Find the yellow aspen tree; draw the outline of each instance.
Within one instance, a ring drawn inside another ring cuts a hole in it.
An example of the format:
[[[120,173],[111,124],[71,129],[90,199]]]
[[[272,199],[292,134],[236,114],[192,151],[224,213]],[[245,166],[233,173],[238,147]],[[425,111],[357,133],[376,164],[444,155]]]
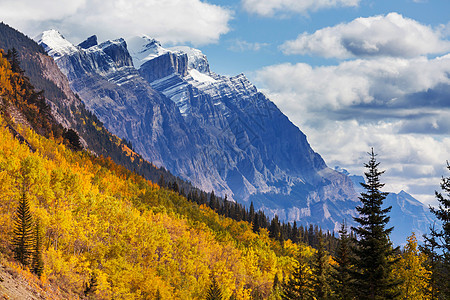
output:
[[[399,261],[397,262],[393,271],[394,277],[395,277],[403,282],[398,287],[400,294],[400,299],[429,299],[429,293],[430,287],[428,283],[431,272],[425,269],[426,255],[418,250],[418,246],[417,239],[414,233],[407,238],[407,243],[404,248],[403,252],[400,256]]]

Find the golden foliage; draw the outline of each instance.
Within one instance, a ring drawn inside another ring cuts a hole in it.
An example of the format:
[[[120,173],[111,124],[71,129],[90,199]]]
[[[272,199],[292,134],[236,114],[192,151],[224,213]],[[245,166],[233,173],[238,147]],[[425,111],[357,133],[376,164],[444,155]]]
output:
[[[21,186],[26,181],[33,215],[40,220],[44,232],[43,243],[44,270],[42,280],[59,286],[81,296],[92,275],[98,280],[94,296],[98,299],[138,299],[154,297],[158,290],[163,299],[201,299],[205,295],[212,271],[216,276],[226,299],[234,294],[240,299],[249,299],[252,291],[256,289],[265,296],[270,296],[274,276],[289,273],[290,255],[296,252],[297,246],[288,242],[285,249],[277,242],[270,239],[265,229],[259,235],[252,232],[251,224],[235,221],[220,216],[208,208],[191,203],[179,195],[164,189],[116,165],[109,159],[95,157],[85,152],[73,152],[54,140],[41,137],[29,129],[18,129],[37,152],[31,153],[28,147],[14,139],[0,118],[0,234],[1,250],[9,254],[12,219]]]

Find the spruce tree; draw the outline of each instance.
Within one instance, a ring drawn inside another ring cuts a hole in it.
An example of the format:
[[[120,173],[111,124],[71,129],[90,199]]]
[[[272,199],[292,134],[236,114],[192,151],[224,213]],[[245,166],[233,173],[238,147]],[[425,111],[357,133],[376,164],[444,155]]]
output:
[[[314,258],[312,266],[312,286],[314,294],[316,299],[328,299],[331,297],[330,278],[329,279],[330,271],[330,267],[328,261],[328,256],[325,250],[325,248],[322,231],[320,230],[317,238],[318,240],[318,245],[316,253],[314,254]]]
[[[382,208],[383,202],[388,193],[379,191],[385,185],[380,182],[380,176],[385,172],[378,170],[379,164],[376,160],[376,154],[371,149],[369,162],[365,164],[367,171],[365,175],[368,183],[361,183],[365,190],[359,198],[362,205],[355,208],[359,211],[359,216],[353,219],[360,225],[352,228],[357,235],[356,246],[352,249],[356,256],[355,264],[357,269],[354,274],[356,287],[358,293],[359,299],[391,299],[395,297],[392,290],[399,283],[392,279],[391,275],[394,262],[392,258],[396,249],[393,249],[389,236],[394,227],[386,228],[389,219],[388,214],[392,207]]]
[[[41,277],[43,270],[42,248],[42,241],[40,231],[40,222],[36,221],[35,231],[34,238],[34,245],[33,250],[32,265],[31,265],[33,273],[34,273],[39,277]]]
[[[30,207],[28,197],[25,191],[22,191],[21,195],[15,216],[14,224],[13,239],[12,243],[14,255],[15,259],[19,261],[22,265],[27,266],[30,264],[30,259],[33,252],[33,219],[30,211]]]
[[[428,247],[426,252],[429,256],[434,258],[432,269],[433,274],[432,278],[435,279],[432,285],[433,295],[438,297],[438,299],[450,299],[450,177],[443,177],[440,185],[443,192],[444,193],[436,191],[435,194],[439,203],[438,208],[430,207],[431,211],[442,224],[442,229],[437,229],[433,226],[430,230],[430,236],[425,237]],[[450,166],[448,162],[447,167],[450,171]]]
[[[427,258],[426,269],[431,272],[431,276],[428,279],[428,284],[430,288],[428,295],[430,299],[437,299],[438,291],[438,287],[440,280],[440,272],[441,266],[440,259],[439,255],[436,250],[439,246],[436,240],[436,238],[430,235],[423,235],[424,239],[424,244],[421,246],[419,246],[420,250],[426,255]],[[435,231],[435,223],[430,229],[430,233]]]
[[[282,286],[282,294],[281,298],[284,300],[298,299],[299,300],[308,299],[312,299],[313,295],[311,288],[311,276],[310,267],[306,257],[302,254],[300,250],[297,258],[295,264],[294,269],[290,277],[287,282],[283,281]]]
[[[159,289],[158,288],[155,296],[155,300],[161,300],[162,298],[161,294]]]
[[[353,299],[352,278],[352,267],[351,263],[352,257],[350,237],[349,237],[345,220],[344,220],[339,231],[340,236],[336,253],[334,260],[335,260],[337,264],[333,266],[333,270],[332,275],[333,279],[333,289],[337,299],[348,300]]]
[[[90,282],[85,283],[85,288],[83,292],[86,297],[89,297],[94,294],[97,289],[98,284],[96,275],[95,274],[91,274],[89,281]]]
[[[211,282],[206,296],[206,300],[222,300],[223,296],[219,286],[215,278],[214,274],[212,274],[211,277]]]

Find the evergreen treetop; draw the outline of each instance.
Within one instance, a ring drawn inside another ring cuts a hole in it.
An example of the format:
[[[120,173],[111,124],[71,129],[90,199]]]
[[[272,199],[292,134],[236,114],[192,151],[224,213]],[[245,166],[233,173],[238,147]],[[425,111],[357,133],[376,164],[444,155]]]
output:
[[[22,265],[27,266],[30,264],[30,259],[33,252],[33,219],[30,210],[29,200],[27,195],[25,191],[22,191],[21,195],[17,209],[14,222],[15,227],[14,228],[12,245],[15,259],[19,261]]]
[[[208,300],[222,300],[223,298],[222,293],[214,275],[213,273],[211,276],[211,282],[205,299]]]
[[[376,159],[376,155],[372,149],[369,154],[370,158],[368,163],[364,164],[367,170],[365,174],[368,183],[361,184],[366,191],[360,195],[361,206],[355,207],[360,215],[353,219],[360,225],[357,227],[352,227],[357,236],[356,245],[353,250],[356,256],[355,265],[357,269],[354,275],[356,280],[355,284],[359,293],[359,299],[385,299],[394,297],[392,290],[399,283],[392,279],[391,274],[394,261],[392,258],[395,252],[391,242],[389,236],[394,227],[386,228],[389,218],[388,214],[392,207],[383,209],[382,204],[388,193],[382,192],[380,189],[385,185],[380,182],[380,176],[385,172],[377,170],[380,164]]]
[[[431,295],[433,297],[438,297],[438,299],[446,299],[450,298],[450,177],[443,177],[440,185],[443,192],[434,192],[439,203],[438,207],[436,208],[429,206],[431,211],[442,224],[442,229],[437,229],[434,224],[430,229],[430,234],[425,237],[424,251],[429,256],[429,265],[432,272],[430,283],[432,288]],[[450,165],[447,161],[447,169],[450,169]]]

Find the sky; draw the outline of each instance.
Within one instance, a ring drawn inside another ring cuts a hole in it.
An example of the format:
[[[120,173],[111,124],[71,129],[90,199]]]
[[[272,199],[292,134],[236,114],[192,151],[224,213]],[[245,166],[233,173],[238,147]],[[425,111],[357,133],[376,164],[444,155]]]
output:
[[[313,149],[320,154],[331,168],[338,166],[360,176],[368,159],[367,153],[373,147],[385,172],[382,178],[386,191],[397,192],[404,190],[426,204],[435,204],[434,190],[438,190],[442,176],[449,176],[445,161],[450,159],[450,1],[444,0],[189,0],[14,0],[0,0],[0,20],[32,37],[48,29],[57,29],[70,41],[76,44],[95,33],[100,41],[145,34],[161,41],[163,46],[188,45],[200,49],[207,55],[212,71],[225,75],[236,75],[242,72],[306,134]]]

